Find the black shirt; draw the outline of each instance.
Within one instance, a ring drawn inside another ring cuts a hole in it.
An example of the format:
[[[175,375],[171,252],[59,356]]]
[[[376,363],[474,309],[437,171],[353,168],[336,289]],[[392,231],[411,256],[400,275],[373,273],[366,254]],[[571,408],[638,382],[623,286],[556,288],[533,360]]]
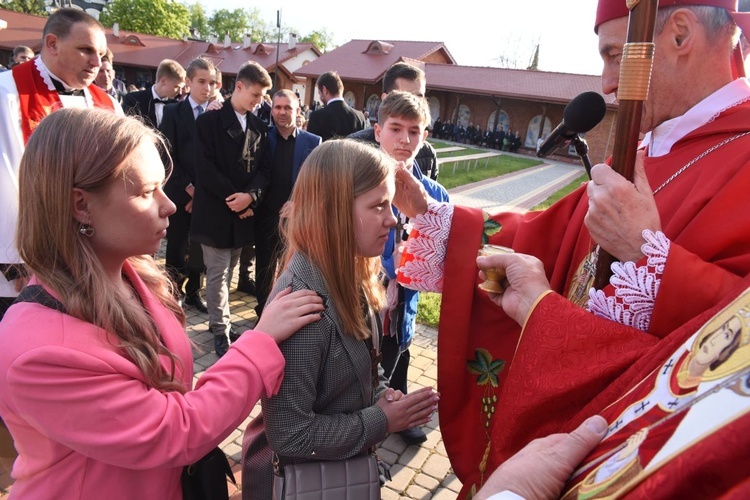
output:
[[[293,186],[292,182],[293,178],[293,163],[297,131],[296,127],[286,140],[276,129],[276,147],[272,160],[270,181],[264,196],[262,207],[262,212],[267,216],[278,216],[279,212],[284,204],[290,198]]]

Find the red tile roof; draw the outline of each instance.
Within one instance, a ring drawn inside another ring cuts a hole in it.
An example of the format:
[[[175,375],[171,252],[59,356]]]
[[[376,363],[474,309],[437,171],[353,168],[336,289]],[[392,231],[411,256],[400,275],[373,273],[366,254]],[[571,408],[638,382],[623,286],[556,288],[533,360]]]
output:
[[[214,44],[201,41],[184,41],[119,30],[119,36],[114,36],[112,28],[106,28],[106,35],[108,46],[113,52],[116,64],[120,65],[151,68],[156,68],[163,59],[174,59],[186,67],[193,58],[203,55],[211,59],[224,74],[235,75],[241,64],[253,59],[269,71],[274,71],[276,63],[276,43],[254,44],[243,50],[243,42],[234,42],[226,49],[222,43]],[[0,18],[8,22],[8,28],[0,31],[0,48],[10,50],[19,45],[27,45],[37,52],[41,49],[41,34],[47,18],[0,9]],[[307,50],[312,50],[318,57],[321,53],[312,43],[297,43],[295,48],[290,50],[288,43],[280,43],[279,62],[285,72],[292,76],[282,63]]]
[[[425,69],[428,90],[439,90],[484,95],[502,96],[512,98],[566,104],[577,95],[586,91],[594,91],[601,94],[601,78],[598,76],[525,70],[434,64],[427,63]],[[602,94],[608,104],[614,103],[614,97]]]
[[[442,42],[352,40],[347,43],[323,55],[318,59],[299,69],[294,74],[298,76],[315,78],[328,71],[337,71],[342,80],[369,82],[373,83],[379,81],[387,69],[396,62],[405,59],[423,61],[431,56],[438,56],[445,60],[452,66],[457,63]]]

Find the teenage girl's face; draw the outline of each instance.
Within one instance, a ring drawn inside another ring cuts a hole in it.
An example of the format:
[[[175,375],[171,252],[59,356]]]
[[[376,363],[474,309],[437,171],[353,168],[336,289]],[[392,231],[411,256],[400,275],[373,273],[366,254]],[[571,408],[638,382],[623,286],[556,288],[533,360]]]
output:
[[[391,203],[395,192],[394,178],[390,176],[380,184],[358,196],[354,200],[354,212],[355,234],[357,245],[357,255],[364,257],[377,257],[382,254],[390,231],[396,224],[397,220],[393,214]]]

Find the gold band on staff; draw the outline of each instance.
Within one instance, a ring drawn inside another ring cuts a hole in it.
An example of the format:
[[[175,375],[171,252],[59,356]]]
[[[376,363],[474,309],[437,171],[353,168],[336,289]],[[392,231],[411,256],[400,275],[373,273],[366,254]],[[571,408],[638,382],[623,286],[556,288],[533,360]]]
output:
[[[618,100],[645,101],[648,95],[655,45],[654,43],[626,43],[623,48],[618,89]]]

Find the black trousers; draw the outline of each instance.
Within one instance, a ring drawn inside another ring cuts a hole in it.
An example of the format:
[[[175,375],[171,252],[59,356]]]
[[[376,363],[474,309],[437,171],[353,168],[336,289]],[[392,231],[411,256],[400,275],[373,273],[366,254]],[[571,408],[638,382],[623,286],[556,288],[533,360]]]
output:
[[[278,227],[279,223],[279,217],[270,217],[268,218],[259,218],[256,222],[256,243],[255,247],[256,257],[256,285],[258,306],[255,311],[260,315],[267,301],[273,286],[278,267],[279,260],[282,256],[283,247]]]
[[[384,376],[389,379],[391,389],[399,390],[406,395],[407,389],[408,382],[407,375],[410,358],[410,354],[408,349],[400,353],[398,339],[394,336],[384,336],[382,344],[381,352],[383,356],[381,363],[384,372]]]
[[[169,219],[170,224],[167,230],[167,242],[165,254],[166,268],[179,291],[189,295],[197,294],[203,285],[202,280],[204,269],[201,244],[191,243],[189,236],[191,215],[179,206],[177,210]]]

